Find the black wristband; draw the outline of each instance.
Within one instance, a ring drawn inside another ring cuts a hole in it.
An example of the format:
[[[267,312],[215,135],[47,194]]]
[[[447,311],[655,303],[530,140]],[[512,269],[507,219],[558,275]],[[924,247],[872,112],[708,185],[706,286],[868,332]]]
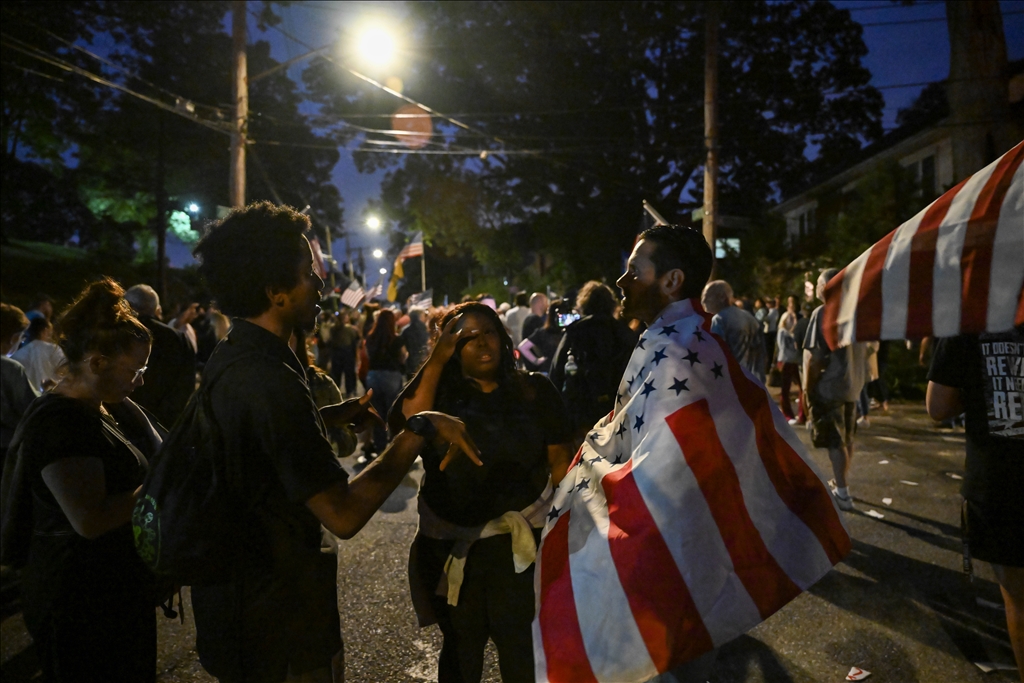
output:
[[[416,414],[407,419],[406,428],[411,432],[428,440],[432,440],[436,434],[437,430],[432,421],[427,417],[421,414]]]

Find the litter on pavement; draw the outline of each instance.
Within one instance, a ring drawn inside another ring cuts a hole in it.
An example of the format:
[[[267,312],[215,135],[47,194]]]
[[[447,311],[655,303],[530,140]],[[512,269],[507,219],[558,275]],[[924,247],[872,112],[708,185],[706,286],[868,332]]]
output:
[[[961,480],[964,478],[960,475],[955,473],[947,473],[947,476],[953,479],[957,480]]]
[[[1017,667],[1011,664],[992,662],[973,662],[983,673],[989,673],[993,671],[1016,671]],[[854,679],[848,679],[849,680],[856,680]]]
[[[900,480],[900,483],[911,486],[917,486],[920,485],[916,482],[905,480]]]
[[[850,681],[860,681],[868,678],[871,674],[871,672],[862,669],[858,667],[852,667],[847,675],[845,680]]]
[[[887,460],[880,460],[878,464],[882,465],[889,464],[889,461]]]
[[[866,515],[878,519],[883,519],[884,515],[872,509],[866,510]]]
[[[891,505],[892,501],[892,498],[886,498],[882,499],[883,504],[888,505],[886,506]]]
[[[1005,606],[1002,604],[993,602],[977,596],[976,601],[979,606],[987,607],[996,610],[1005,611]]]

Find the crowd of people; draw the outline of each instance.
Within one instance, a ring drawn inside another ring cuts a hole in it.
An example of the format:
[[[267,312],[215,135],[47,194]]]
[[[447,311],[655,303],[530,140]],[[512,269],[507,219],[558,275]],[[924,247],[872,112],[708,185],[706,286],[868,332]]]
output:
[[[378,302],[321,312],[324,283],[314,270],[306,217],[288,208],[261,202],[231,213],[204,237],[195,252],[214,304],[181,303],[166,315],[156,290],[142,283],[125,289],[109,278],[91,284],[57,317],[50,299],[41,295],[26,312],[4,303],[1,310],[4,561],[20,567],[25,620],[40,654],[46,681],[154,681],[156,649],[155,606],[167,591],[137,555],[130,521],[137,496],[164,439],[202,386],[223,442],[223,457],[240,468],[246,500],[243,552],[230,559],[232,581],[192,586],[199,658],[205,669],[223,681],[340,680],[343,662],[336,594],[336,559],[323,551],[322,529],[343,540],[357,534],[420,457],[425,471],[418,502],[420,524],[410,557],[411,594],[420,625],[438,623],[444,638],[439,664],[439,681],[479,681],[487,639],[496,643],[503,681],[533,681],[534,560],[553,493],[590,428],[616,408],[620,381],[647,323],[707,278],[671,261],[668,232],[649,234],[651,283],[629,269],[616,284],[644,315],[625,313],[615,289],[594,280],[560,296],[522,292],[500,305],[487,293],[448,307],[408,308]],[[724,340],[738,364],[761,382],[780,387],[779,406],[789,425],[808,425],[814,446],[827,449],[833,470],[832,493],[839,510],[854,509],[849,480],[856,428],[868,425],[869,399],[887,411],[886,346],[859,344],[830,350],[821,333],[821,310],[800,297],[740,299],[726,281],[714,280],[690,300],[710,318],[710,331]],[[1020,659],[1021,546],[1011,558],[979,540],[980,557],[999,565],[1012,639]],[[997,539],[1019,533],[1020,520],[1010,523],[983,500],[971,512],[972,527]],[[986,490],[977,480],[989,475],[969,463],[967,491]],[[935,371],[934,381],[965,386],[950,370]],[[816,282],[819,300],[834,271],[824,270]],[[998,439],[975,448],[987,452],[1009,446]],[[950,397],[938,415],[964,409]],[[338,460],[357,457],[351,478]]]

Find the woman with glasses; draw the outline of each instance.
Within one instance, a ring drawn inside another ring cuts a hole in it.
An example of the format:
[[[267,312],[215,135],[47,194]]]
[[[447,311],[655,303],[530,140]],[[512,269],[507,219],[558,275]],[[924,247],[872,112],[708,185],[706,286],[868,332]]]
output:
[[[107,407],[123,403],[132,390],[142,385],[151,346],[151,335],[124,300],[122,287],[106,278],[89,286],[63,314],[59,323],[59,343],[68,361],[66,375],[54,389],[36,400],[25,415],[9,456],[23,459],[24,485],[31,489],[32,535],[23,576],[24,618],[38,648],[46,681],[155,681],[156,637],[154,579],[135,551],[130,521],[136,494],[147,472],[146,458],[125,435]],[[137,407],[128,412],[148,426]]]

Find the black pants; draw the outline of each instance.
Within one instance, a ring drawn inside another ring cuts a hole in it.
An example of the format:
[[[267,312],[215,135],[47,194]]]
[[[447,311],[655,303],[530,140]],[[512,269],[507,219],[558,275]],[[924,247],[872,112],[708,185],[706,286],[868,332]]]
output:
[[[448,606],[446,597],[433,596],[433,608],[444,638],[439,664],[438,683],[476,683],[481,681],[484,651],[488,638],[494,642],[498,652],[500,671],[503,683],[523,683],[535,681],[532,632],[535,602],[533,585],[534,565],[518,575],[514,570],[510,533],[479,540],[470,548],[457,606]],[[453,542],[430,539],[421,535],[416,539],[421,579],[431,594],[435,591]],[[539,529],[535,533],[539,542]]]
[[[340,388],[342,385],[342,375],[344,375],[344,389],[346,398],[350,398],[354,395],[356,388],[356,375],[355,362],[356,358],[354,350],[349,348],[336,349],[332,352],[331,359],[331,377]]]

